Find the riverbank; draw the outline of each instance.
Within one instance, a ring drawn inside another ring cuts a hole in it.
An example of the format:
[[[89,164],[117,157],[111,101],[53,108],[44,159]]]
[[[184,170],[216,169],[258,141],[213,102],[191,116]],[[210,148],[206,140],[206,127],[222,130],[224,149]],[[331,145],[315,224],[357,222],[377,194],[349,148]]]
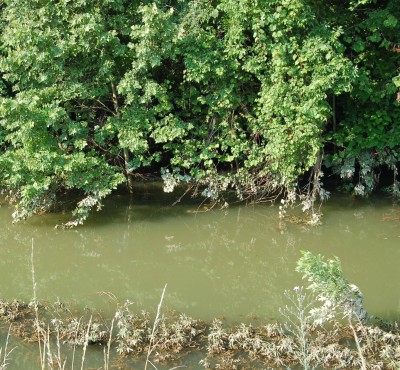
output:
[[[355,344],[351,328],[337,321],[325,327],[310,325],[302,326],[301,312],[293,306],[294,314],[286,317],[283,311],[282,321],[267,323],[255,320],[251,323],[234,325],[221,319],[206,321],[194,319],[186,315],[171,312],[163,313],[161,305],[156,313],[132,311],[129,302],[119,306],[113,317],[104,317],[98,312],[88,310],[78,313],[61,302],[54,304],[0,300],[0,317],[2,324],[2,336],[6,335],[5,328],[9,328],[8,348],[3,341],[3,355],[7,360],[2,368],[15,369],[13,359],[24,355],[27,350],[37,354],[33,368],[54,369],[92,368],[93,363],[102,363],[102,368],[140,368],[141,364],[145,366],[147,360],[163,369],[179,366],[192,368],[220,369],[283,368],[301,366],[307,357],[310,364],[323,368],[360,369],[361,360]],[[355,329],[361,345],[364,358],[371,369],[397,369],[400,365],[400,329],[398,325],[381,321],[380,326],[356,324]],[[17,345],[10,354],[10,349],[19,341],[30,344]],[[306,347],[301,339],[306,339]]]

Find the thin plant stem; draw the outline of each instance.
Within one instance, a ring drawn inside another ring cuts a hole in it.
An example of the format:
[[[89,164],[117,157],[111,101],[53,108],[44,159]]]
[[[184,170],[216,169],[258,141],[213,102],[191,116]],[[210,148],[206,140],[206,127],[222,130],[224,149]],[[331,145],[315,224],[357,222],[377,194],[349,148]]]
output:
[[[367,370],[367,366],[365,358],[362,352],[362,351],[358,336],[354,327],[352,324],[350,318],[349,321],[349,325],[352,330],[356,345],[357,349],[361,362],[361,369],[363,370]]]
[[[151,354],[154,349],[153,346],[153,342],[154,334],[159,322],[159,318],[161,310],[162,304],[167,286],[167,284],[165,284],[160,300],[158,307],[156,316],[155,320],[153,324],[149,345],[147,353],[146,361],[144,370],[147,370],[148,363],[150,362],[150,364],[154,367],[155,367],[149,360],[149,358]]]
[[[92,320],[92,316],[91,316],[89,321],[88,326],[86,333],[84,345],[83,350],[81,365],[81,370],[85,369],[84,368],[84,363],[85,359],[86,351],[88,345],[89,339],[89,334]]]
[[[107,354],[105,351],[105,360],[104,358],[105,364],[105,370],[108,370],[109,368],[110,351],[112,338],[112,335],[114,323],[114,318],[111,323],[110,333],[109,338],[107,345]]]
[[[16,347],[13,347],[9,352],[8,349],[9,341],[10,337],[11,329],[12,324],[10,324],[7,335],[6,342],[4,348],[4,353],[2,361],[2,363],[0,366],[0,370],[5,370],[7,366],[8,362],[9,356],[13,351]],[[0,358],[2,353],[3,348],[0,348]]]
[[[75,341],[73,347],[72,361],[71,370],[74,370],[75,355],[76,349],[76,342],[78,335],[80,325],[81,321],[81,317],[78,322],[78,325],[76,331],[75,337]]]
[[[158,369],[148,358],[146,361],[146,365],[145,370],[147,366],[147,363],[151,363],[150,364],[155,370],[159,370]]]
[[[185,365],[179,365],[172,368],[167,369],[169,370],[173,370],[181,368],[185,368],[187,366]],[[158,369],[150,360],[148,360],[150,364],[154,367],[155,370],[159,370]]]
[[[37,334],[38,343],[41,366],[41,369],[45,370],[44,361],[45,361],[42,350],[41,341],[40,328],[39,321],[38,308],[36,290],[35,272],[34,265],[34,240],[32,237],[31,258],[31,270],[32,276],[33,298],[34,303],[35,319],[35,323]]]
[[[51,350],[50,340],[50,336],[49,327],[47,327],[47,331],[44,333],[43,334],[43,339],[44,343],[43,347],[44,351],[44,357],[46,357],[46,347],[47,349],[47,361],[49,369],[52,369],[53,367],[53,360]]]
[[[61,346],[60,335],[58,327],[57,328],[57,336],[56,340],[57,348],[57,360],[59,368],[60,369],[62,370],[65,369],[66,361],[65,359],[63,363],[62,361],[61,354]]]
[[[62,369],[61,360],[61,354],[60,341],[59,330],[57,326],[56,340],[57,352],[57,362],[60,369]]]

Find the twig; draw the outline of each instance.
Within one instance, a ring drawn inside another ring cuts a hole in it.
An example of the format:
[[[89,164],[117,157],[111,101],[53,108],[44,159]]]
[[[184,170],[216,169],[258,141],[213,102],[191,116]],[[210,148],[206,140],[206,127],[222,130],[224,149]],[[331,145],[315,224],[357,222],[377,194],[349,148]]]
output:
[[[172,203],[172,206],[174,206],[181,201],[183,197],[193,189],[194,185],[192,184],[188,186],[188,187],[183,194],[179,197],[178,198],[175,202]]]

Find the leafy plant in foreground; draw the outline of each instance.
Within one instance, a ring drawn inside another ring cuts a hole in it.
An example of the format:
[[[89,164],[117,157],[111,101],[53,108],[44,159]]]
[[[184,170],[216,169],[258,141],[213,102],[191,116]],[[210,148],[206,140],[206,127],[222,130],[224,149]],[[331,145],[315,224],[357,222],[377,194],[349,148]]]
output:
[[[358,320],[366,322],[370,316],[365,309],[363,303],[363,295],[357,286],[350,284],[344,276],[341,268],[340,261],[337,257],[325,261],[321,255],[315,255],[308,251],[305,251],[297,263],[296,271],[303,273],[303,278],[307,279],[310,284],[308,288],[315,294],[318,301],[322,302],[322,306],[312,310],[316,322],[321,323],[328,321],[334,318],[336,313],[341,313],[351,320]]]
[[[295,348],[293,352],[304,370],[315,369],[319,364],[317,363],[313,366],[314,354],[310,348],[313,340],[311,337],[311,332],[314,325],[314,316],[312,311],[312,307],[315,303],[313,299],[304,292],[302,287],[294,287],[293,292],[287,291],[285,292],[285,296],[290,302],[290,304],[281,309],[280,313],[284,316],[285,320],[283,326],[288,333],[296,340]]]
[[[315,308],[310,311],[314,317],[315,322],[321,324],[326,321],[332,321],[335,317],[337,313],[342,313],[344,317],[348,320],[349,325],[352,330],[362,365],[362,369],[366,370],[367,366],[357,333],[352,323],[355,320],[361,323],[361,327],[370,317],[363,305],[363,296],[358,287],[348,282],[344,276],[340,265],[340,261],[338,257],[325,261],[321,255],[315,255],[308,251],[305,251],[297,263],[296,271],[304,273],[303,278],[306,278],[310,284],[308,287],[316,296],[318,301],[322,301],[322,306]]]

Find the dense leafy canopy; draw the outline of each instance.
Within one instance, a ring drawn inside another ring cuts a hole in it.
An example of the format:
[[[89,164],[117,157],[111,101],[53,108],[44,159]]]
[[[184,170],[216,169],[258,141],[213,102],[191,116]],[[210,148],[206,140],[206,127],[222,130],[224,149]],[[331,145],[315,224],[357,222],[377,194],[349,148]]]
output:
[[[309,201],[324,193],[321,186],[322,166],[329,168],[358,194],[368,194],[377,184],[376,169],[384,164],[393,174],[392,192],[399,194],[397,179],[400,150],[400,85],[399,62],[400,7],[398,1],[349,0],[183,0],[138,2],[129,0],[4,0],[0,5],[1,12],[0,67],[0,185],[16,202],[15,220],[47,210],[51,207],[60,191],[79,189],[84,196],[76,207],[74,224],[82,223],[92,207],[100,207],[102,199],[126,179],[131,189],[133,173],[160,170],[168,192],[180,181],[192,181],[203,186],[203,195],[216,199],[224,190],[233,189],[240,198],[250,195],[260,199],[283,188],[293,194],[293,188],[304,175],[310,175],[309,185],[305,192]]]

